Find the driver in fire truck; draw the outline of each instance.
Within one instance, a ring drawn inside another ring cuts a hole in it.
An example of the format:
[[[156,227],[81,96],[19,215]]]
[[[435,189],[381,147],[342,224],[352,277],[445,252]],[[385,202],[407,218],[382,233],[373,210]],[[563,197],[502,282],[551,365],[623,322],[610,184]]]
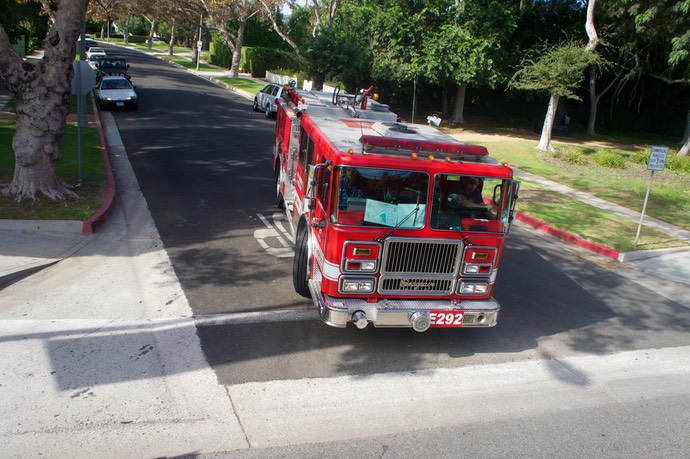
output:
[[[364,198],[368,192],[368,187],[359,173],[355,168],[349,167],[343,167],[344,172],[340,179],[340,186],[339,209],[346,209],[350,198]]]
[[[477,177],[465,176],[460,178],[456,192],[448,194],[448,205],[460,215],[469,212],[484,212],[490,218],[495,218],[495,214],[492,205],[485,203],[482,194],[483,180]]]

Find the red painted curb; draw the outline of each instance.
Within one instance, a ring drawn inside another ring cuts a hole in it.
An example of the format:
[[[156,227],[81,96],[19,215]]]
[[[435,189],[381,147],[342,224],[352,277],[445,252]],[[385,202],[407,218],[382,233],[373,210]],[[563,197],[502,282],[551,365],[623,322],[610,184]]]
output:
[[[98,131],[100,145],[107,177],[108,188],[104,202],[98,210],[89,218],[82,223],[82,235],[92,235],[107,219],[111,215],[115,205],[115,181],[106,146],[103,130],[100,119],[100,114],[97,110],[95,118]],[[94,109],[97,109],[94,103]]]
[[[562,230],[557,229],[542,221],[528,215],[518,212],[516,215],[516,219],[550,235],[565,241],[570,242],[591,251],[614,259],[618,259],[620,252],[590,241],[584,239]]]

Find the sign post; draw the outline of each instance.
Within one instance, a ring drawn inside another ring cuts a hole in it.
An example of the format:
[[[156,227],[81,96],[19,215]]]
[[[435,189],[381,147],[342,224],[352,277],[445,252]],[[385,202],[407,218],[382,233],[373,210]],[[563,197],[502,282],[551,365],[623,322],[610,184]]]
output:
[[[78,149],[78,182],[81,186],[82,178],[82,156],[81,133],[81,127],[86,121],[86,112],[83,106],[84,96],[88,94],[95,86],[96,82],[96,73],[89,65],[87,61],[83,60],[73,61],[74,72],[74,76],[72,80],[72,94],[77,94],[77,127]],[[84,40],[82,37],[81,46],[83,47]]]
[[[668,147],[660,146],[652,146],[647,165],[647,169],[651,171],[645,198],[644,201],[640,219],[634,244],[637,245],[646,208],[650,192],[652,182],[655,171],[663,171],[668,151]]]

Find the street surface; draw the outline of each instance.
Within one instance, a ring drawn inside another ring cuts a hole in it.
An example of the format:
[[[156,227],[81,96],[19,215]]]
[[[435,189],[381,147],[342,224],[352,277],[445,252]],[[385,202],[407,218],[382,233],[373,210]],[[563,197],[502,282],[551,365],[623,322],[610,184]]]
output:
[[[311,303],[292,291],[290,237],[274,204],[275,186],[271,165],[273,121],[254,111],[249,100],[153,58],[119,48],[112,54],[126,56],[139,97],[139,111],[113,113],[128,155],[163,242],[194,314],[204,353],[221,384],[226,386],[251,449],[217,457],[446,457],[450,456],[611,457],[685,457],[690,447],[684,431],[689,420],[690,386],[684,378],[690,364],[690,303],[668,298],[650,282],[636,283],[624,271],[629,268],[564,245],[516,223],[509,238],[494,293],[503,308],[496,329],[432,330],[422,334],[406,329],[334,329],[320,323]]]

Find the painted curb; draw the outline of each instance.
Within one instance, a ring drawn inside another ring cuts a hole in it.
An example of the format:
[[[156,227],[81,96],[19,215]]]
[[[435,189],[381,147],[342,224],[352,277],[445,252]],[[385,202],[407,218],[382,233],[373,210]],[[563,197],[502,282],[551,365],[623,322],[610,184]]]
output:
[[[103,130],[100,118],[100,111],[96,106],[95,101],[91,100],[96,114],[95,118],[99,137],[99,141],[108,183],[108,187],[104,201],[100,208],[89,218],[82,223],[82,235],[91,235],[103,224],[112,213],[115,205],[115,181],[107,149]]]
[[[527,224],[538,230],[567,242],[573,243],[579,246],[598,254],[617,260],[619,260],[620,252],[590,241],[584,239],[562,230],[557,229],[542,221],[522,213],[517,212],[516,217],[517,220]]]

